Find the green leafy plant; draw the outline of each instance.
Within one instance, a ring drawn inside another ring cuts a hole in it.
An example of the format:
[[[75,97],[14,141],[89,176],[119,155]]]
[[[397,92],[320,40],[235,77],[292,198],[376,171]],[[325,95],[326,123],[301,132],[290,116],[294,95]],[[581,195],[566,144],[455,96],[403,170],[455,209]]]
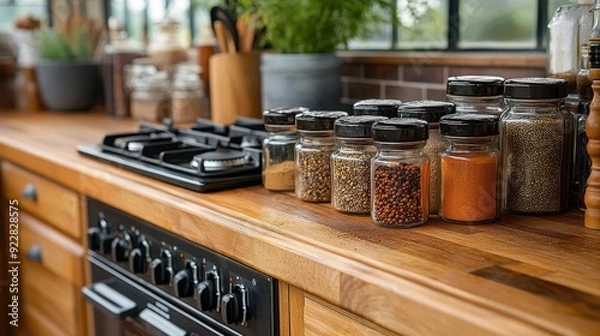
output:
[[[42,29],[39,34],[39,53],[41,59],[52,60],[82,60],[91,59],[93,56],[93,49],[88,37],[83,28],[80,28],[75,31],[72,37],[69,37],[66,33],[56,31],[49,29]]]
[[[264,42],[268,44],[276,51],[282,53],[332,53],[340,45],[345,46],[350,39],[366,35],[379,27],[382,22],[396,20],[394,0],[240,0],[241,7],[244,11],[243,15],[250,15],[257,19],[257,27],[265,27]]]

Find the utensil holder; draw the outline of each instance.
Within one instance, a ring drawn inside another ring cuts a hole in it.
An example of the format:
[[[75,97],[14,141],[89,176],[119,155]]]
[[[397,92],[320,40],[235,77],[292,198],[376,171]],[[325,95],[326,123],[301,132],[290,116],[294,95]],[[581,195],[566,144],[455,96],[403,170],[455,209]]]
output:
[[[238,116],[257,118],[261,118],[261,103],[260,58],[260,53],[251,52],[253,53],[222,53],[212,55],[209,60],[210,101],[211,109],[211,119],[215,122],[226,124],[232,124]]]

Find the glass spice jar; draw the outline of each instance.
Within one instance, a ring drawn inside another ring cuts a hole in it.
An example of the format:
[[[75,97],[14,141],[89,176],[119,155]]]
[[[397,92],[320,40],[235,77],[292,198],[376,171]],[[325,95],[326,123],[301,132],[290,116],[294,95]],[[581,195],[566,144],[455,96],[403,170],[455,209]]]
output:
[[[456,114],[442,117],[440,121],[440,129],[441,133],[447,141],[448,145],[440,154],[441,177],[440,182],[440,208],[439,214],[444,221],[475,224],[490,222],[496,219],[499,215],[498,182],[499,152],[497,148],[498,128],[499,117],[495,115],[475,114]]]
[[[309,111],[296,115],[296,126],[301,138],[299,143],[295,147],[295,192],[297,197],[303,201],[312,202],[329,202],[331,198],[331,176],[330,159],[331,155],[336,149],[333,133],[333,129],[335,120],[341,117],[347,116],[347,112],[337,111]]]
[[[567,94],[567,83],[564,79],[541,78],[520,78],[505,81],[505,96],[508,106],[501,118],[501,125],[503,161],[503,190],[504,206],[510,211],[533,214],[554,213],[564,210],[568,207],[569,189],[569,173],[571,162],[573,131],[568,128],[573,126],[567,115],[563,113],[561,106]]]
[[[263,119],[265,124],[265,128],[270,135],[263,141],[262,172],[262,177],[263,185],[266,189],[274,191],[294,191],[295,181],[295,172],[294,149],[299,140],[299,136],[296,129],[295,122],[295,116],[300,113],[308,111],[308,109],[301,107],[296,107],[292,108],[280,108],[270,109],[263,112]]]
[[[397,115],[397,111],[398,107],[402,104],[402,101],[393,99],[368,99],[364,100],[358,101],[353,105],[353,115],[368,115],[383,116],[389,118],[395,118]]]
[[[131,117],[138,120],[153,121],[159,121],[169,116],[170,104],[170,84],[166,72],[157,72],[157,73],[140,78],[133,82],[133,90],[131,94]]]
[[[440,175],[439,154],[445,147],[445,142],[440,133],[439,125],[439,121],[442,116],[455,112],[455,104],[450,102],[425,100],[403,103],[398,110],[398,117],[405,118],[414,118],[424,120],[429,123],[429,137],[423,151],[429,156],[430,164],[430,177],[429,200],[429,207],[430,215],[437,216],[439,209],[439,181]]]
[[[495,76],[471,75],[473,76],[464,76],[448,77],[446,84],[446,88],[447,100],[456,104],[456,113],[479,113],[499,115],[503,112],[504,104],[503,105],[504,78]]]
[[[371,133],[373,122],[380,121],[388,118],[379,116],[360,115],[344,117],[337,119],[334,125],[334,134],[338,149],[331,155],[332,185],[331,203],[334,209],[341,212],[359,214],[369,214],[371,206],[371,160],[375,155],[377,151],[373,144]]]
[[[194,122],[197,118],[206,117],[206,112],[207,106],[204,105],[205,97],[200,78],[198,73],[188,73],[184,74],[180,73],[175,76],[173,83],[173,89],[171,95],[171,118],[174,123],[181,123]]]
[[[373,222],[378,226],[406,228],[420,225],[428,219],[429,213],[429,159],[423,150],[428,137],[428,125],[426,121],[409,118],[396,118],[377,122],[372,126],[372,136],[378,151],[372,161],[371,172],[372,202],[371,214]]]

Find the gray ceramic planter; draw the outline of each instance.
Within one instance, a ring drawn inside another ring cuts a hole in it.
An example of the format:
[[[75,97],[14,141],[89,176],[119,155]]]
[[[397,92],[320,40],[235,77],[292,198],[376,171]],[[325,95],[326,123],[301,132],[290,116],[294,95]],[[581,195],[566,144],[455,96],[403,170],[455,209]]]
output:
[[[61,61],[39,60],[36,67],[36,77],[38,86],[43,102],[48,109],[58,111],[85,111],[90,109],[96,104],[99,93],[101,89],[101,83],[99,63],[95,61]]]
[[[301,106],[313,109],[336,109],[340,107],[341,88],[339,71],[341,63],[338,57],[333,54],[270,54],[266,53],[261,55],[262,109],[280,107]]]

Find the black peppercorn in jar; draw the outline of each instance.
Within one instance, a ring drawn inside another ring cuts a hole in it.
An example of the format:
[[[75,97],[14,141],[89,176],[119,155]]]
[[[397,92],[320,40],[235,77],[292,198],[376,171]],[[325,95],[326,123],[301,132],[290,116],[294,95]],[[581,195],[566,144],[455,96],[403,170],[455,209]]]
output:
[[[437,216],[439,208],[439,185],[440,173],[439,154],[445,147],[445,141],[440,133],[439,122],[440,118],[445,115],[455,113],[455,104],[450,102],[426,100],[420,101],[408,102],[401,105],[398,110],[398,117],[405,118],[414,118],[424,120],[429,123],[429,137],[423,151],[428,155],[430,162],[430,171],[429,210],[431,215]]]
[[[448,101],[452,102],[456,104],[456,113],[478,113],[499,115],[503,112],[504,106],[503,100],[504,84],[504,78],[495,76],[477,75],[463,76],[449,77],[446,82],[446,92]]]
[[[297,197],[303,201],[312,202],[329,202],[331,198],[331,170],[330,161],[331,155],[336,149],[333,133],[334,123],[338,118],[347,116],[348,114],[342,111],[308,111],[297,115],[295,120],[297,129],[300,135],[300,141],[295,147],[295,192]]]
[[[371,214],[373,222],[379,226],[404,228],[420,225],[428,219],[429,213],[429,159],[423,150],[428,138],[428,125],[426,121],[409,118],[396,118],[373,123],[372,136],[378,151],[372,162],[371,171],[372,203]]]
[[[353,105],[353,115],[369,115],[382,116],[390,118],[396,117],[398,108],[402,103],[400,100],[390,99],[368,99],[364,100],[358,101]]]
[[[540,78],[522,78],[505,81],[505,95],[508,106],[501,118],[501,130],[502,138],[504,207],[510,211],[534,214],[553,213],[565,210],[569,203],[569,173],[572,157],[572,123],[562,110],[561,105],[567,95],[567,82],[562,79]]]
[[[263,141],[262,170],[262,175],[263,185],[266,189],[274,191],[294,191],[295,172],[294,153],[294,147],[298,143],[299,139],[295,124],[295,115],[309,110],[302,107],[294,107],[292,108],[280,108],[270,109],[263,112],[263,119],[265,124],[265,128],[270,135]]]
[[[343,117],[336,120],[334,126],[334,132],[337,149],[331,156],[332,186],[331,202],[334,209],[345,213],[369,214],[371,206],[371,159],[375,156],[376,152],[371,135],[373,122],[387,119],[386,117],[363,115]]]

